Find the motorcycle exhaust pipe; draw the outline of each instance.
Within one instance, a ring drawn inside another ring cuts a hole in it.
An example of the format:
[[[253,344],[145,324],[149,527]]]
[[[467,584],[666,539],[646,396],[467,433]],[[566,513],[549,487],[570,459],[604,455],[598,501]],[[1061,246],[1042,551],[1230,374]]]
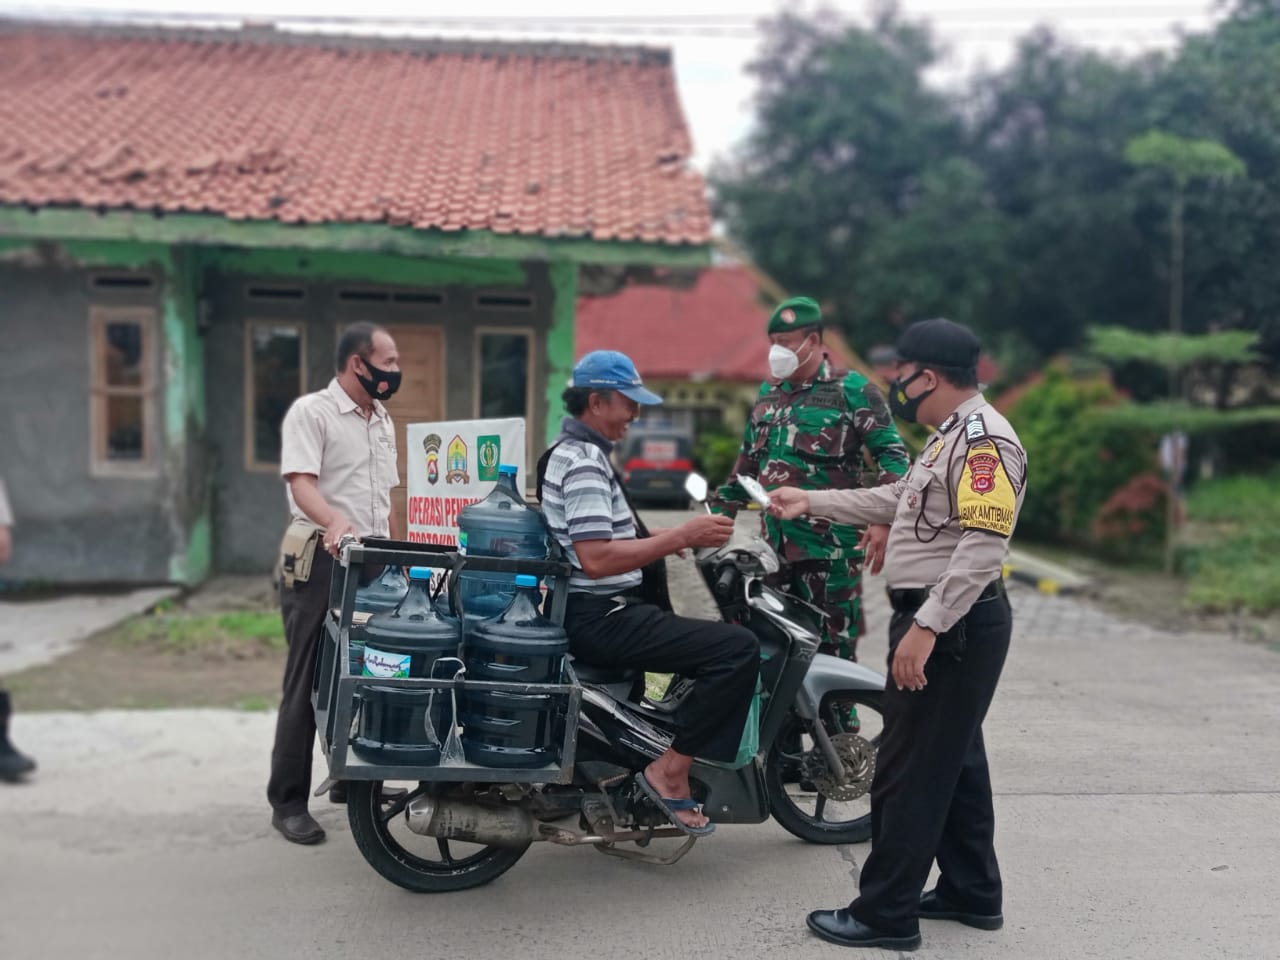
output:
[[[412,801],[406,809],[407,825],[415,833],[440,839],[449,839],[501,847],[522,847],[539,838],[538,824],[530,812],[515,806],[489,807],[454,799],[423,796]]]

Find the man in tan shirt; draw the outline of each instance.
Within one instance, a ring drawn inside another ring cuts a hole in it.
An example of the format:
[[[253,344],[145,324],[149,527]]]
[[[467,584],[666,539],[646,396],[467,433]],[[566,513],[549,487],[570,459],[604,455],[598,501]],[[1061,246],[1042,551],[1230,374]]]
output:
[[[1012,620],[1001,572],[1025,492],[1026,454],[1009,422],[983,399],[977,384],[978,341],[966,327],[941,319],[915,323],[899,338],[897,378],[890,386],[890,408],[902,419],[938,425],[919,458],[901,482],[869,489],[811,492],[787,488],[772,492],[772,511],[783,518],[811,514],[850,524],[892,523],[884,565],[894,614],[890,626],[890,681],[885,692],[883,730],[871,792],[873,826],[872,851],[861,872],[859,897],[846,909],[815,911],[807,923],[820,938],[844,945],[913,950],[920,942],[918,918],[948,919],[990,931],[1002,926],[1002,883],[995,854],[992,794],[981,728],[1008,651]],[[942,874],[935,889],[922,894],[935,858]]]
[[[0,782],[16,782],[36,769],[36,762],[13,747],[8,738],[8,728],[11,715],[11,700],[8,692],[0,687]],[[11,556],[11,530],[13,518],[3,480],[0,478],[0,566],[6,564]]]
[[[281,603],[288,649],[267,794],[273,810],[272,824],[290,841],[309,845],[324,840],[324,831],[308,812],[315,724],[310,695],[328,602],[333,563],[343,536],[350,534],[358,538],[396,536],[389,492],[399,483],[394,426],[383,404],[398,388],[401,376],[395,343],[385,330],[369,324],[356,324],[345,331],[338,346],[335,377],[324,389],[297,399],[283,421],[281,463],[292,520],[282,553],[286,580],[281,586]],[[294,575],[305,568],[304,552],[312,557],[306,578]]]

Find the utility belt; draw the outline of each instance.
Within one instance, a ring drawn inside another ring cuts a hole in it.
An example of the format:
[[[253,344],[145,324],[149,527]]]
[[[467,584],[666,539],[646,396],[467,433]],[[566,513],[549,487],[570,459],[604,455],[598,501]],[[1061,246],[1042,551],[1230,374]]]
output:
[[[282,537],[278,562],[282,586],[292,588],[295,584],[307,582],[311,579],[318,555],[322,564],[328,555],[321,543],[325,530],[307,519],[293,519]],[[365,586],[381,575],[385,567],[380,564],[364,563],[357,572],[359,586]]]
[[[912,614],[919,610],[927,600],[931,592],[931,588],[889,588],[887,592],[891,607],[895,612],[903,614]],[[974,603],[980,603],[1000,598],[1008,597],[1003,579],[998,578],[987,585]]]

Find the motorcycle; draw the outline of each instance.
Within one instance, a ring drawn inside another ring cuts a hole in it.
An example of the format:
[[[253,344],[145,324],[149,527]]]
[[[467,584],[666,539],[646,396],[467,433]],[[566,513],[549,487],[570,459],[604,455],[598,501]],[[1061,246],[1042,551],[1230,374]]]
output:
[[[635,775],[666,750],[673,738],[675,709],[696,685],[676,677],[659,700],[646,696],[643,673],[572,662],[582,690],[573,781],[567,784],[397,783],[369,780],[348,783],[348,815],[353,837],[363,856],[383,877],[410,891],[431,893],[461,890],[487,884],[511,868],[535,842],[591,847],[613,857],[669,866],[687,854],[698,839],[673,826],[666,813],[637,787]],[[761,653],[758,753],[742,768],[696,760],[689,774],[694,797],[714,824],[756,824],[772,817],[792,835],[814,844],[852,844],[870,839],[869,795],[879,738],[884,677],[863,666],[819,653],[821,611],[767,584],[766,577],[780,568],[775,552],[759,536],[698,552],[694,560],[724,619],[747,627],[759,638]],[[686,490],[694,501],[706,502],[706,480],[692,475]],[[657,850],[653,840],[681,839],[674,849]]]

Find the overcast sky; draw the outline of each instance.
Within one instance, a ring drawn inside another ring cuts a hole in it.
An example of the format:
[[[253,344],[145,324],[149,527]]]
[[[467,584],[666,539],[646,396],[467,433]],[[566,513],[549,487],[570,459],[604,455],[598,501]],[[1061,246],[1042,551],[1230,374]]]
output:
[[[776,0],[707,0],[695,6],[684,0],[542,0],[465,0],[464,4],[408,0],[110,0],[0,0],[0,15],[94,14],[115,19],[126,13],[208,15],[221,18],[343,18],[343,29],[355,28],[348,18],[372,18],[378,32],[409,32],[455,36],[534,38],[553,36],[585,42],[627,42],[672,46],[681,98],[692,130],[699,167],[730,149],[749,127],[752,84],[744,69],[761,40],[758,22],[783,6]],[[1078,43],[1126,55],[1175,45],[1179,33],[1209,29],[1216,15],[1213,0],[902,0],[900,5],[910,17],[930,19],[948,54],[932,81],[940,85],[956,84],[981,67],[998,67],[1009,59],[1015,40],[1038,23],[1049,24]],[[866,0],[837,0],[824,5],[861,20],[874,5]],[[793,2],[787,6],[814,9],[814,2]]]

